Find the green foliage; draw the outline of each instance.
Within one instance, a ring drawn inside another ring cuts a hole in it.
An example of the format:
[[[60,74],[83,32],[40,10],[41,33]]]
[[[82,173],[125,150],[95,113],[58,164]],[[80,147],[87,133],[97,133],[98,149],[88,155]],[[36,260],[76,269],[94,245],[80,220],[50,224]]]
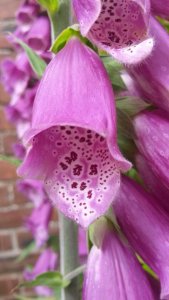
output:
[[[12,156],[10,156],[0,155],[0,160],[2,161],[6,161],[13,165],[18,166],[20,165],[21,161]]]
[[[76,24],[71,26],[66,28],[66,29],[61,32],[54,42],[51,48],[51,50],[53,53],[57,53],[58,52],[63,48],[70,38],[76,37],[78,38],[85,44],[94,50],[96,50],[96,49],[88,39],[81,36],[81,34],[79,30],[79,26]]]
[[[114,90],[118,91],[126,89],[122,79],[120,75],[120,73],[122,69],[122,65],[111,57],[109,56],[102,56],[101,58],[106,69],[108,73],[110,79],[112,83]]]
[[[36,75],[37,73],[38,78],[41,78],[43,75],[47,65],[45,61],[36,54],[27,44],[20,40],[21,39],[16,38],[17,43],[24,49],[27,55],[32,68],[35,73]]]
[[[31,241],[33,242],[29,243],[29,245],[23,249],[20,255],[17,259],[17,262],[20,262],[27,258],[36,248],[36,246],[35,241]]]
[[[132,117],[144,110],[150,107],[150,104],[147,103],[141,99],[140,99],[136,97],[125,97],[121,98],[117,98],[116,102],[116,106],[119,110],[124,112],[124,113],[130,117]]]
[[[47,286],[53,289],[60,287],[61,288],[66,288],[70,283],[70,281],[63,278],[63,276],[58,272],[46,272],[36,277],[34,280],[25,282],[21,284],[21,286],[30,287],[43,286]]]
[[[59,7],[59,0],[37,0],[41,6],[42,5],[50,14],[54,14],[58,11]]]

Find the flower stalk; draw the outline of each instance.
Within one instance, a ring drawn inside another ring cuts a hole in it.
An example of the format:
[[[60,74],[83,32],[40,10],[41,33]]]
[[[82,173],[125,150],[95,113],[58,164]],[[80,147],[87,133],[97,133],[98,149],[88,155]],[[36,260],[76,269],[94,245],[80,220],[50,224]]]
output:
[[[63,276],[67,275],[77,268],[78,264],[78,248],[77,231],[77,227],[75,223],[64,216],[63,214],[59,213],[60,241],[60,270]],[[51,23],[51,32],[52,44],[56,38],[61,32],[63,30],[70,25],[71,25],[72,21],[71,5],[69,0],[60,0],[59,10],[54,14],[49,15]],[[62,289],[61,296],[61,300],[71,300],[78,299],[78,281],[77,277],[72,279],[71,283],[66,289]]]

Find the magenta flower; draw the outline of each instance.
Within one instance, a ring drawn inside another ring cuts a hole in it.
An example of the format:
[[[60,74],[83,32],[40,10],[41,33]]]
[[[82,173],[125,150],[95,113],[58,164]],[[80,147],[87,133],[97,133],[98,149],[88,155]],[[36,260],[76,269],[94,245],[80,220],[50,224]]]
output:
[[[14,143],[12,146],[12,150],[15,156],[16,157],[21,160],[23,160],[25,156],[26,152],[26,150],[24,146],[20,143],[18,142],[19,143]]]
[[[134,125],[136,136],[136,143],[141,154],[145,157],[153,172],[157,177],[164,185],[169,186],[169,171],[168,173],[169,165],[169,152],[168,148],[169,142],[169,123],[168,116],[165,112],[158,110],[153,111],[147,111],[140,114],[136,116],[133,123]]]
[[[23,52],[18,55],[15,61],[11,59],[5,59],[2,63],[1,68],[2,66],[2,81],[7,92],[11,94],[12,93],[14,93],[18,95],[22,94],[26,87],[28,83],[29,79],[32,74],[32,70],[28,60],[27,55]]]
[[[52,211],[52,207],[49,201],[47,200],[46,200],[39,206],[34,209],[30,217],[28,217],[25,221],[25,225],[29,231],[31,231],[32,234],[36,242],[37,247],[41,247],[47,240],[49,235],[48,231],[48,227],[51,216]]]
[[[137,63],[141,61],[151,53],[153,46],[153,39],[148,38],[148,28],[150,9],[150,5],[149,0],[129,0],[125,1],[121,0],[115,1],[107,0],[109,1],[93,0],[73,0],[74,9],[79,23],[82,35],[86,36],[100,48],[106,51],[114,57],[124,63],[131,64]]]
[[[36,263],[33,270],[25,270],[24,274],[24,278],[29,281],[32,280],[33,280],[39,275],[46,272],[51,271],[55,271],[57,267],[58,261],[58,255],[50,249],[48,248],[41,254]],[[53,294],[51,289],[45,286],[39,286],[35,288],[36,293],[41,296],[50,296]]]
[[[40,16],[40,17],[36,19],[32,25],[26,38],[26,40],[29,46],[33,49],[37,51],[44,51],[49,49],[51,41],[50,40],[50,23],[48,18],[46,17],[48,16]]]
[[[169,257],[169,219],[163,210],[162,211],[151,195],[144,191],[142,187],[127,177],[123,177],[122,180],[121,188],[114,203],[115,212],[121,227],[131,245],[134,249],[142,258],[155,272],[158,276],[161,283],[161,299],[168,299],[169,295],[169,267],[168,263]]]
[[[156,175],[153,171],[153,170],[149,164],[147,159],[144,158],[141,154],[137,154],[136,161],[137,168],[142,179],[143,179],[147,189],[153,194],[155,199],[157,199],[157,201],[158,205],[159,205],[165,209],[165,211],[169,212],[169,187],[162,182],[164,181],[159,179],[161,178],[157,176]]]
[[[81,264],[82,263],[86,262],[87,257],[88,253],[87,244],[87,234],[85,230],[81,227],[79,227],[78,230],[78,251],[80,259]]]
[[[25,195],[30,201],[32,201],[35,207],[39,207],[43,202],[46,198],[47,197],[43,187],[43,183],[41,181],[28,179],[23,179],[25,180],[18,180],[17,183],[17,187],[18,191]]]
[[[11,99],[11,103],[10,104],[6,106],[5,110],[7,118],[10,122],[16,124],[20,122],[21,121],[30,121],[31,119],[32,113],[32,109],[35,96],[37,90],[37,86],[32,87],[34,88],[30,88],[26,89],[24,94],[16,96],[16,95],[13,96],[15,97]]]
[[[40,11],[40,7],[35,1],[31,3],[27,2],[29,1],[24,1],[22,5],[19,8],[16,14],[16,18],[20,26],[21,25],[26,25],[30,24],[33,20],[33,19],[37,17],[37,16]]]
[[[96,54],[89,48],[84,45],[77,39],[73,38],[68,43],[63,50],[60,51],[48,66],[39,87],[36,97],[33,110],[32,128],[28,132],[25,138],[30,146],[25,160],[17,172],[22,176],[33,178],[42,178],[45,182],[45,188],[53,202],[65,215],[73,219],[82,226],[86,227],[98,217],[106,212],[114,198],[120,186],[120,170],[125,171],[129,169],[131,164],[123,158],[118,148],[116,141],[116,117],[112,87],[102,63]]]
[[[108,300],[112,299],[125,300],[143,300],[141,299],[151,300],[155,299],[148,280],[137,260],[133,252],[130,248],[126,241],[123,241],[113,230],[105,234],[101,248],[99,249],[95,246],[93,246],[90,253],[88,258],[87,269],[85,275],[83,290],[83,300],[94,300],[103,299]]]
[[[151,5],[152,11],[155,15],[160,16],[163,18],[167,18],[168,20],[169,16],[169,0],[162,1],[160,0],[151,0]]]
[[[149,100],[149,102],[154,104],[163,109],[169,111],[169,99],[168,101],[169,94],[168,79],[169,57],[169,45],[168,34],[162,26],[156,20],[151,17],[150,24],[150,31],[155,41],[155,46],[151,56],[148,57],[146,61],[141,64],[142,65],[131,67],[133,68],[128,69],[133,78],[138,86],[142,95],[145,99]]]

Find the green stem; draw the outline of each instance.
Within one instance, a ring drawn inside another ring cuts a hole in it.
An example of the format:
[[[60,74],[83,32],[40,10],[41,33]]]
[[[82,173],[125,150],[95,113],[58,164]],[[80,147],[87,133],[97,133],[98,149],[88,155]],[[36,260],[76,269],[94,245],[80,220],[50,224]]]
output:
[[[60,267],[62,275],[65,276],[74,272],[74,271],[78,266],[78,250],[77,229],[77,225],[72,221],[66,218],[60,212],[59,217],[59,221],[60,243]],[[54,42],[56,38],[61,32],[63,30],[67,27],[72,24],[72,17],[70,0],[60,0],[59,9],[56,14],[49,15],[51,23],[51,34],[52,42]],[[72,279],[71,284],[66,288],[62,290],[61,296],[61,300],[79,300],[78,289],[78,278],[76,277]]]
[[[66,218],[61,214],[59,215],[60,235],[60,266],[62,275],[66,277],[68,274],[72,272],[77,268],[78,264],[78,251],[77,247],[78,243],[77,238],[77,227],[75,223]],[[71,282],[71,284],[66,288],[62,290],[61,299],[62,300],[78,300],[79,296],[78,295],[78,279],[76,276]]]

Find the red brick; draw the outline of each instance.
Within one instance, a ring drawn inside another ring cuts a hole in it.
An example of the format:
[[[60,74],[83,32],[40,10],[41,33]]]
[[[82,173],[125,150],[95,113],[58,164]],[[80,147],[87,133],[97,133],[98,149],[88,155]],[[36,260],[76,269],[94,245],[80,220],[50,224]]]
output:
[[[16,134],[12,133],[14,134],[9,133],[11,134],[7,134],[6,137],[5,135],[3,139],[4,151],[6,155],[11,155],[13,154],[12,147],[13,144],[16,143],[17,139]]]
[[[13,296],[11,295],[15,292],[13,290],[16,288],[19,283],[19,279],[16,273],[16,277],[13,277],[12,275],[11,279],[9,275],[7,276],[0,277],[0,296],[4,295]]]
[[[19,247],[22,249],[23,249],[33,240],[32,237],[31,233],[29,233],[29,232],[25,230],[25,231],[17,233],[17,238]]]
[[[28,200],[24,195],[17,191],[17,189],[15,185],[14,188],[14,194],[15,202],[16,204],[20,204],[21,205],[22,204],[23,205],[29,202],[28,201]]]
[[[0,109],[0,130],[5,130],[14,128],[7,120],[5,114],[4,109],[2,106]]]
[[[0,179],[3,180],[8,180],[17,179],[16,168],[16,166],[11,163],[7,161],[4,161],[0,160]]]
[[[0,186],[0,207],[5,206],[9,205],[8,204],[9,196],[9,194],[7,186]]]
[[[16,256],[11,258],[0,258],[0,274],[2,274],[6,273],[11,274],[13,272],[22,272],[27,265],[34,265],[34,264],[37,259],[39,255],[40,254],[33,254],[29,256],[23,261],[17,262],[17,257]]]
[[[5,104],[9,103],[10,97],[4,89],[2,84],[0,84],[0,102],[1,104]]]
[[[15,15],[15,13],[21,2],[21,0],[1,0],[0,3],[0,19],[3,20],[1,19],[6,19],[13,18]]]
[[[17,209],[5,212],[1,211],[0,212],[0,227],[1,229],[5,229],[16,228],[22,226],[24,222],[25,217],[30,215],[31,211],[31,209],[30,208],[26,208],[22,207]]]
[[[0,234],[0,251],[3,251],[12,250],[12,244],[11,235],[7,234]]]
[[[1,49],[8,48],[12,48],[12,45],[11,44],[7,39],[5,35],[6,34],[0,33],[0,47]]]

